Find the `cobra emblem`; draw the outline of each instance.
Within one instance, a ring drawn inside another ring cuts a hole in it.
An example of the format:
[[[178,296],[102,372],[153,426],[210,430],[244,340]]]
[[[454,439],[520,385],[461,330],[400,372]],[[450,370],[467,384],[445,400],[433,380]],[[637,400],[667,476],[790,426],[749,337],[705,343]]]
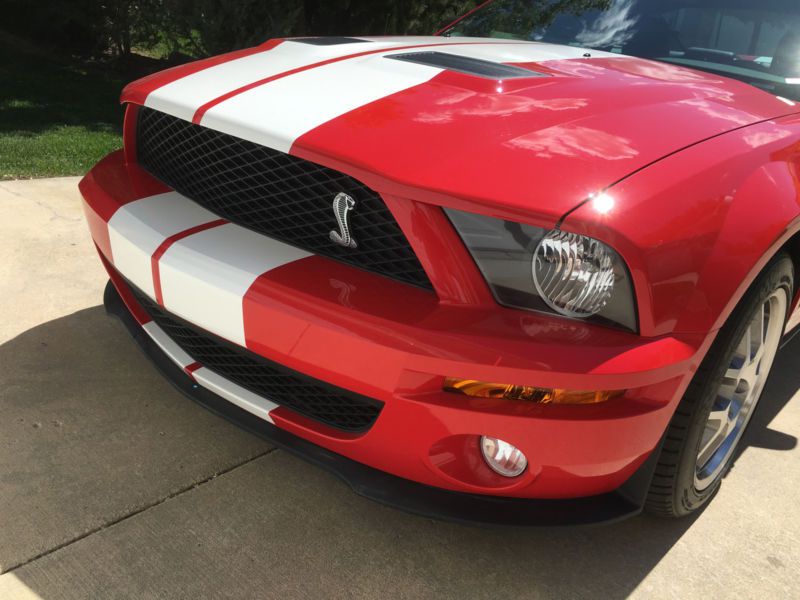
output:
[[[357,248],[357,242],[351,237],[349,222],[349,213],[355,208],[356,202],[352,197],[345,193],[340,193],[333,199],[333,209],[339,227],[339,231],[331,230],[329,236],[332,241],[341,246],[353,249]]]

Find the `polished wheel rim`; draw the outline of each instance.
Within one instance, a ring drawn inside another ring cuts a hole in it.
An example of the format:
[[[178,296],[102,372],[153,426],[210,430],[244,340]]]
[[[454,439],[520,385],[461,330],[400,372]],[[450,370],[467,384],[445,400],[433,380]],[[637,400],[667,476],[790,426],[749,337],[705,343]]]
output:
[[[787,292],[782,288],[772,293],[755,313],[738,344],[718,390],[716,398],[704,429],[696,461],[695,486],[699,492],[706,489],[714,482],[730,460],[761,395],[778,349],[783,330],[788,300]]]

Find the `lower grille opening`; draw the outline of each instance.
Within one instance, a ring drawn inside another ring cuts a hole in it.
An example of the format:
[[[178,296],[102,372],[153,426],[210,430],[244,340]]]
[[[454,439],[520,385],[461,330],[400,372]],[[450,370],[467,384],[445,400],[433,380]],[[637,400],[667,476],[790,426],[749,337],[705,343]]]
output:
[[[196,362],[244,388],[277,404],[331,427],[350,432],[364,432],[374,424],[383,406],[383,402],[340,389],[272,362],[246,349],[239,347],[193,325],[166,311],[135,287],[128,284],[136,299],[157,325]]]

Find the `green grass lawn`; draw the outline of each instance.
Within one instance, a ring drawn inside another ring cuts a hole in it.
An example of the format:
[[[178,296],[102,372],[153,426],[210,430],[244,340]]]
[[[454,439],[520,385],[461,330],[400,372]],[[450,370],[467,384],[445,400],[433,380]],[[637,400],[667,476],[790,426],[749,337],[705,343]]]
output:
[[[123,114],[118,98],[125,81],[118,75],[40,54],[31,48],[0,37],[0,180],[7,179],[59,176],[83,174],[103,156],[121,146],[121,130]]]

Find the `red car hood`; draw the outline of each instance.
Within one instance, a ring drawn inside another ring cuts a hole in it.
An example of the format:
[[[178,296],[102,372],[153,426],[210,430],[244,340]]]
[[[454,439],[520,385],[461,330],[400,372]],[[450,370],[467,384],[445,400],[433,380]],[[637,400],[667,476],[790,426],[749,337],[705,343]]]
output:
[[[142,104],[242,138],[320,162],[355,175],[379,191],[409,195],[444,204],[475,203],[525,218],[557,219],[587,197],[672,152],[733,129],[798,111],[794,104],[740,82],[671,65],[565,46],[513,41],[430,37],[426,38],[387,38],[279,40],[251,49],[174,69],[131,84],[123,93],[123,101]],[[486,73],[487,63],[513,65],[530,70],[530,78]],[[453,69],[419,63],[443,58],[430,52],[459,56],[462,60]],[[397,61],[392,55],[425,52]]]

